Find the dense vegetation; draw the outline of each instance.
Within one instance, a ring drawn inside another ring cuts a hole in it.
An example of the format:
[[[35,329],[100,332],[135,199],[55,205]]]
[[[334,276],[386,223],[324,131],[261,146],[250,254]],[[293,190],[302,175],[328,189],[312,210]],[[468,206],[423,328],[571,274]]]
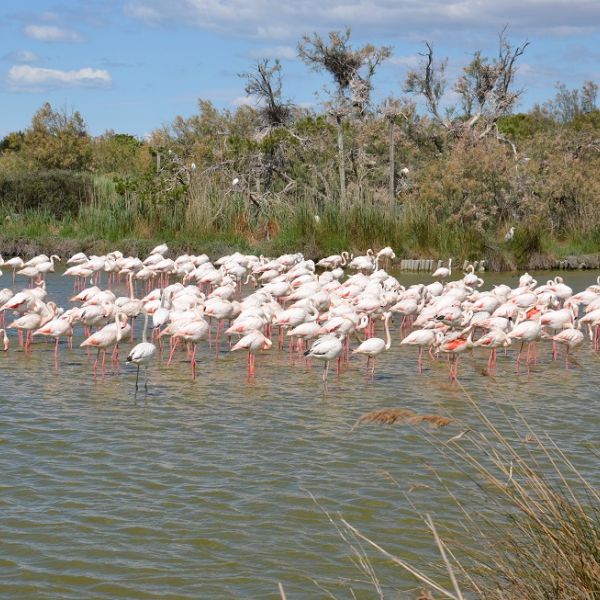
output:
[[[514,113],[521,92],[514,89],[514,74],[527,45],[512,46],[501,32],[498,56],[489,59],[477,53],[451,87],[445,78],[445,62],[435,59],[432,46],[426,45],[422,64],[410,72],[398,98],[389,98],[376,107],[372,101],[372,79],[379,65],[391,55],[390,48],[353,47],[349,31],[302,38],[297,50],[308,67],[330,74],[333,88],[319,111],[300,108],[284,98],[281,63],[261,60],[244,76],[247,92],[257,103],[232,111],[216,109],[209,101],[199,100],[197,113],[187,118],[176,116],[169,126],[155,130],[147,141],[112,131],[92,138],[81,115],[57,109],[46,103],[36,112],[27,131],[10,133],[0,143],[0,241],[4,246],[24,237],[45,243],[73,238],[86,248],[121,245],[124,250],[141,240],[168,240],[179,247],[216,252],[233,246],[267,252],[297,249],[312,255],[391,244],[401,256],[488,258],[488,265],[499,267],[533,263],[538,258],[597,252],[600,242],[600,114],[596,106],[597,85],[588,81],[577,91],[559,84],[555,98],[524,113]],[[452,107],[444,103],[445,92],[451,89],[459,100]],[[506,243],[503,235],[514,225],[514,239]]]

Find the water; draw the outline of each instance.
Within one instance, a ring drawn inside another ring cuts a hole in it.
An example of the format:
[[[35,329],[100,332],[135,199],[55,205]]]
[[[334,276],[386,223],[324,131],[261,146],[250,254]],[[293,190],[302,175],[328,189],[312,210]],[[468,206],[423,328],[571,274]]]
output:
[[[191,383],[183,353],[169,370],[161,362],[151,369],[149,395],[134,397],[135,370],[122,366],[120,373],[94,380],[84,351],[61,348],[60,373],[53,371],[52,344],[36,343],[32,355],[12,350],[0,358],[0,598],[278,598],[277,583],[281,580],[289,599],[326,597],[323,587],[339,597],[375,598],[372,587],[351,561],[352,551],[325,514],[340,515],[388,550],[422,567],[438,559],[433,542],[405,495],[423,512],[442,522],[456,515],[451,501],[433,479],[429,465],[448,469],[427,434],[415,427],[364,425],[350,432],[358,416],[381,407],[406,407],[421,413],[449,414],[476,423],[461,389],[448,383],[446,363],[428,363],[425,375],[417,374],[414,349],[399,349],[396,332],[391,350],[379,358],[375,383],[364,382],[364,361],[353,358],[349,369],[331,379],[327,393],[323,394],[320,369],[290,368],[286,355],[274,351],[258,358],[256,380],[248,385],[245,378],[245,356],[223,353],[217,361],[205,347],[200,354],[197,382]],[[492,416],[510,399],[517,404],[535,431],[547,431],[587,477],[597,484],[597,434],[600,424],[598,357],[587,347],[577,354],[580,367],[569,371],[551,361],[548,345],[541,348],[541,363],[530,376],[515,376],[514,354],[499,357],[497,378],[481,375],[487,357],[483,352],[465,360],[460,373],[461,383]],[[419,584],[399,568],[369,552],[387,598],[415,598]],[[71,283],[55,275],[49,279],[50,296],[66,306]],[[595,280],[592,273],[566,274],[566,281],[577,291]],[[453,425],[432,434],[444,440],[460,431]],[[486,274],[486,284],[517,278]],[[401,279],[411,284],[418,277],[402,275]],[[449,479],[465,477],[446,469]]]

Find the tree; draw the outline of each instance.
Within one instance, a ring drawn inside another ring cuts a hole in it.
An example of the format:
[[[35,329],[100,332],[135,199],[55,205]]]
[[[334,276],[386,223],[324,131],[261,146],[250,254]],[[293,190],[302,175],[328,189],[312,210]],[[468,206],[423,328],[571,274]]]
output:
[[[151,158],[148,145],[131,135],[107,131],[102,135],[95,138],[92,143],[93,153],[93,166],[95,170],[104,173],[130,174],[140,172],[149,167]]]
[[[351,31],[348,27],[344,32],[330,32],[327,41],[314,32],[312,37],[304,36],[298,45],[298,52],[301,59],[315,71],[327,71],[332,77],[336,86],[329,108],[337,126],[338,162],[341,202],[345,203],[346,194],[343,122],[348,115],[353,113],[361,119],[365,116],[369,107],[372,88],[372,79],[379,65],[391,55],[391,48],[385,46],[377,48],[369,43],[355,50],[349,43]]]
[[[414,104],[405,100],[400,100],[392,98],[387,98],[382,105],[381,111],[388,125],[388,143],[389,169],[388,192],[390,202],[395,199],[396,180],[395,175],[395,126],[397,118],[401,116],[408,121],[415,110]]]
[[[66,109],[54,110],[49,103],[45,103],[33,116],[30,128],[26,130],[23,142],[24,151],[42,168],[51,169],[84,170],[89,166],[91,155],[91,144],[84,119],[78,111],[69,114]]]
[[[581,115],[593,112],[596,108],[596,102],[598,91],[598,85],[592,81],[590,80],[584,82],[581,89],[568,89],[564,83],[556,83],[557,92],[554,99],[547,101],[542,107],[554,120],[561,124],[565,124],[572,123]]]
[[[514,80],[517,70],[517,61],[524,54],[529,42],[513,47],[507,39],[505,28],[499,33],[499,48],[497,57],[491,59],[483,56],[481,51],[477,51],[468,65],[463,68],[463,73],[456,81],[453,87],[460,99],[459,106],[452,105],[446,109],[446,116],[441,116],[440,103],[446,89],[445,69],[447,64],[446,60],[439,63],[434,62],[433,46],[426,41],[426,51],[418,68],[409,71],[404,86],[405,91],[424,97],[428,111],[433,118],[448,131],[458,137],[470,135],[477,139],[482,139],[492,133],[500,140],[510,143],[498,131],[497,123],[500,118],[510,114],[523,90],[514,90]]]
[[[245,93],[256,99],[258,110],[267,127],[284,126],[290,122],[292,115],[291,104],[282,99],[282,86],[281,63],[276,59],[272,67],[268,58],[257,61],[252,71],[240,74],[247,82],[245,86]]]

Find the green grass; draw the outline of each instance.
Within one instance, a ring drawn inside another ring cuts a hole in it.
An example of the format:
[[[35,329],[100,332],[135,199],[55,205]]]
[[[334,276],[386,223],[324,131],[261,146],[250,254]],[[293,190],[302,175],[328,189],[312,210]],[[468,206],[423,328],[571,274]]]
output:
[[[488,259],[488,266],[504,268],[514,265],[526,268],[532,257],[547,256],[558,258],[572,254],[596,253],[600,243],[600,229],[583,234],[576,232],[556,237],[543,230],[539,222],[523,223],[517,228],[513,242],[504,243],[500,232],[482,232],[455,222],[438,222],[434,210],[416,202],[401,204],[380,203],[371,193],[350,196],[344,208],[333,198],[328,202],[308,196],[301,196],[286,202],[268,198],[258,209],[241,194],[224,192],[216,186],[204,185],[195,187],[185,199],[159,195],[150,199],[142,193],[123,192],[109,176],[94,176],[92,199],[81,205],[77,214],[56,215],[42,209],[28,209],[17,215],[13,207],[0,205],[0,217],[3,223],[0,240],[6,248],[14,239],[47,245],[56,240],[80,242],[82,248],[102,252],[118,247],[125,251],[141,251],[155,243],[166,241],[176,248],[215,255],[236,249],[267,254],[301,251],[314,258],[346,250],[359,253],[370,247],[376,249],[388,245],[393,247],[399,257],[445,258],[452,257],[457,261]]]

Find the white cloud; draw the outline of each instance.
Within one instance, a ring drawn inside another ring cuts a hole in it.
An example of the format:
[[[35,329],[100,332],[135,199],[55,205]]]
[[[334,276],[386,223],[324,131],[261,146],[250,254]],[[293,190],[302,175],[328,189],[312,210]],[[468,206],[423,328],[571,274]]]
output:
[[[529,34],[539,32],[555,35],[585,31],[600,23],[600,3],[596,0],[352,0],[304,0],[300,2],[282,2],[278,0],[146,0],[129,0],[125,7],[126,14],[152,25],[183,24],[238,35],[267,39],[286,39],[306,32],[339,29],[348,25],[363,33],[397,37],[432,36],[432,32],[445,32],[475,28],[487,31],[497,31],[508,22],[511,30]]]
[[[10,52],[2,58],[9,60],[13,62],[24,63],[30,63],[38,61],[39,57],[33,52],[28,50],[23,50],[19,51]]]
[[[416,55],[408,55],[400,56],[392,55],[387,62],[394,66],[410,68],[414,68],[419,64],[421,56]]]
[[[49,42],[79,42],[83,40],[81,35],[73,31],[53,25],[27,25],[24,29],[25,36],[38,41]]]
[[[60,87],[105,87],[110,85],[111,77],[107,70],[84,68],[69,71],[32,67],[28,65],[20,65],[10,67],[7,83],[12,91],[37,92]]]
[[[266,47],[254,49],[249,52],[250,57],[255,59],[270,58],[293,60],[297,58],[297,50],[290,46],[275,46],[273,47]]]
[[[231,105],[235,107],[248,106],[257,106],[257,101],[255,97],[247,95],[243,96],[239,96],[235,98],[231,101]]]

